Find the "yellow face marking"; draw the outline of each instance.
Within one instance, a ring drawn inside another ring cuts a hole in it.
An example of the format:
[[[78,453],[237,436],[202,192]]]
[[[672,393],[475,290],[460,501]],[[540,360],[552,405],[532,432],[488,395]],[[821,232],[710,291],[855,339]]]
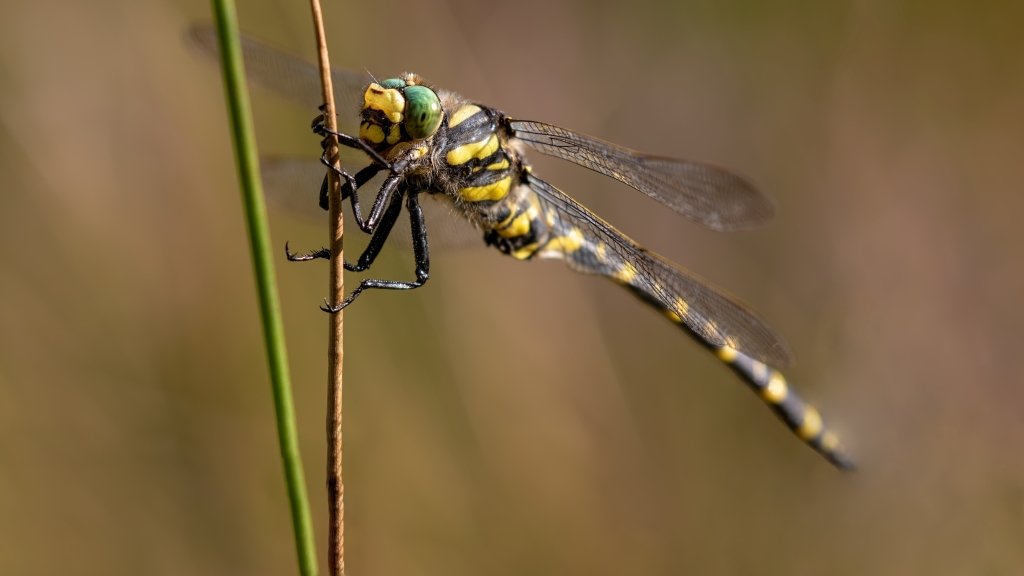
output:
[[[803,420],[796,432],[803,440],[810,440],[816,437],[821,431],[823,427],[822,419],[819,412],[813,406],[807,406],[804,411]]]
[[[360,127],[359,135],[360,139],[375,144],[379,144],[384,141],[385,137],[382,127],[376,124],[372,124],[367,122],[363,122]]]
[[[511,183],[511,177],[507,176],[492,183],[483,186],[463,188],[459,190],[459,195],[465,200],[469,202],[494,201],[503,199],[508,194]]]
[[[449,151],[446,156],[446,160],[449,165],[457,166],[465,163],[474,158],[481,159],[488,157],[496,151],[499,143],[496,134],[492,134],[488,139],[461,145]]]
[[[481,110],[478,106],[470,104],[460,108],[451,115],[448,122],[449,127],[454,127],[481,111]]]
[[[388,133],[387,138],[387,143],[392,145],[396,144],[400,140],[401,136],[401,129],[399,124],[393,124]]]
[[[720,359],[724,362],[729,363],[733,362],[736,358],[738,354],[737,350],[729,345],[725,345],[718,349],[717,354]]]
[[[500,161],[493,164],[488,164],[487,167],[488,170],[503,170],[508,167],[508,157]]]
[[[776,370],[772,375],[764,389],[760,392],[763,399],[772,404],[778,404],[785,400],[788,394],[788,387],[783,377]]]
[[[530,229],[531,218],[529,214],[525,212],[514,217],[507,225],[497,230],[498,235],[505,238],[511,238],[525,235]]]
[[[629,262],[625,262],[613,275],[613,279],[622,284],[629,284],[634,280],[637,274],[637,270],[633,264]]]
[[[364,94],[364,108],[382,111],[391,123],[401,123],[405,106],[405,97],[396,89],[385,89],[378,84],[374,83],[369,85]]]

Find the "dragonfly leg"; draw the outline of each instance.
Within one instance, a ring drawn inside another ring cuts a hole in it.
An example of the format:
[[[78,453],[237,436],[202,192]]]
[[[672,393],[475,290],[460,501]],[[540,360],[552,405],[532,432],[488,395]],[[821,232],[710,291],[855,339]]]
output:
[[[354,177],[342,171],[344,182],[342,186],[342,199],[349,198],[352,206],[353,215],[357,224],[361,230],[372,235],[380,223],[383,214],[395,192],[398,186],[405,178],[399,173],[393,173],[386,178],[378,192],[368,218],[363,217],[361,206],[358,195],[358,189],[375,176],[383,167],[372,164],[360,170]],[[325,210],[329,209],[328,192],[328,180],[326,175],[320,188],[319,203],[320,207]],[[391,166],[403,172],[409,165],[409,159],[403,159],[396,162]]]
[[[356,264],[352,265],[346,263],[345,270],[360,272],[368,270],[374,262],[380,251],[386,243],[401,212],[403,192],[394,196],[387,210],[383,215],[367,246],[359,257]]]
[[[314,251],[296,253],[291,251],[289,247],[289,243],[286,240],[285,249],[286,260],[294,262],[307,261],[317,259],[330,259],[331,254],[330,249],[325,247]]]
[[[389,206],[392,204],[392,199],[396,197],[395,193],[403,179],[401,176],[390,175],[386,178],[379,190],[367,218],[362,218],[361,210],[357,211],[358,199],[353,196],[353,209],[356,223],[361,230],[369,234],[374,234],[377,229],[381,224],[386,210],[390,210]]]
[[[364,290],[371,289],[408,290],[417,288],[425,284],[429,278],[429,253],[427,236],[422,209],[416,192],[409,192],[406,198],[406,204],[410,217],[416,277],[415,281],[405,281],[374,279],[365,279],[340,303],[332,305],[325,301],[321,309],[329,313],[336,313],[351,304]],[[360,258],[359,265],[363,265],[366,257],[366,268],[372,262],[386,238],[386,233],[371,254],[371,249],[377,237],[376,233],[370,245]],[[387,226],[382,225],[380,229],[390,231],[399,212],[390,208],[386,215],[390,217],[393,211],[395,216],[385,219]],[[401,206],[397,197],[393,205]]]
[[[368,166],[359,172],[351,181],[347,181],[343,196],[347,195],[351,197],[354,216],[357,224],[361,230],[369,234],[373,234],[381,223],[384,214],[390,205],[396,191],[404,180],[403,172],[407,169],[411,160],[408,157],[395,162],[392,166],[400,171],[387,176],[379,189],[368,217],[364,219],[357,195],[357,189],[381,169],[373,165]],[[324,190],[322,186],[321,197],[322,202]]]
[[[358,172],[354,177],[343,171],[345,181],[342,185],[342,200],[349,198],[351,202],[354,214],[357,222],[363,220],[358,196],[357,189],[368,181],[382,169],[378,166],[371,164]],[[294,262],[308,261],[318,259],[330,259],[331,251],[327,248],[301,253],[292,252],[286,242],[285,253],[287,260]],[[324,210],[328,210],[328,179],[326,175],[321,186],[319,203]],[[345,262],[345,269],[350,270],[356,270],[355,265]]]
[[[372,164],[358,171],[354,177],[345,178],[342,184],[341,194],[342,200],[349,198],[352,204],[353,212],[357,222],[363,220],[361,208],[358,197],[357,190],[364,185],[380,171],[382,167]],[[328,181],[326,175],[321,186],[319,198],[319,206],[325,211],[329,210]]]
[[[338,167],[328,158],[327,151],[327,145],[326,140],[321,142],[322,152],[320,158],[320,163],[336,174],[339,177],[347,181],[351,181],[352,176],[347,173],[347,171],[342,168]]]
[[[361,272],[366,270],[372,265],[383,246],[386,242],[401,211],[402,201],[402,193],[392,197],[391,205],[382,216],[373,234],[369,243],[355,264],[345,261],[344,266],[345,270]],[[286,241],[285,250],[286,258],[290,261],[308,261],[316,259],[331,259],[331,250],[326,248],[304,253],[297,253],[291,252]]]
[[[360,150],[367,154],[372,160],[383,168],[387,168],[393,173],[397,173],[390,163],[384,158],[373,148],[367,143],[356,137],[328,129],[324,121],[325,115],[321,114],[314,118],[311,126],[314,133],[323,137],[323,140],[321,144],[324,149],[324,156],[326,156],[326,150],[328,146],[327,137],[334,135],[338,140],[339,145]]]

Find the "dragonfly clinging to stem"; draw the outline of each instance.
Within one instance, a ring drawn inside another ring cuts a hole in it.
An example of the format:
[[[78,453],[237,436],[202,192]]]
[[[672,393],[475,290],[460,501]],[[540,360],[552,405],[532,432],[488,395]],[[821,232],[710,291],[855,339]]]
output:
[[[839,468],[852,469],[853,463],[814,407],[800,399],[778,369],[792,362],[787,345],[763,320],[735,298],[640,245],[533,172],[525,154],[528,149],[566,160],[616,179],[690,219],[715,230],[745,229],[766,222],[773,215],[773,203],[742,177],[710,164],[644,154],[600,139],[546,123],[515,119],[496,109],[433,86],[414,73],[369,83],[365,74],[338,69],[331,72],[340,100],[360,109],[358,135],[337,134],[342,145],[364,152],[371,162],[353,175],[344,173],[343,198],[349,199],[357,224],[371,239],[356,263],[346,263],[347,271],[369,270],[404,210],[410,221],[415,268],[413,280],[364,279],[342,302],[327,304],[326,311],[342,310],[368,289],[410,290],[424,285],[429,279],[428,231],[420,198],[440,199],[483,232],[483,242],[518,260],[559,259],[578,272],[607,277],[639,297],[714,353],[756,393],[798,437]],[[312,105],[318,92],[318,77],[314,66],[250,39],[242,41],[249,73],[272,88]],[[359,202],[359,190],[377,174],[385,176],[367,213]],[[195,27],[192,38],[213,51],[212,31]],[[292,261],[331,257],[324,249],[306,254],[287,254]],[[327,135],[321,119],[313,127],[320,135]],[[321,189],[321,206],[326,209],[326,193]]]

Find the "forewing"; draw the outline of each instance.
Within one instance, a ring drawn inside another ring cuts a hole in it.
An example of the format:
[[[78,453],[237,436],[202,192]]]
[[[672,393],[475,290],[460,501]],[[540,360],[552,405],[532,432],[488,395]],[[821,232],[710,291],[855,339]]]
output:
[[[608,264],[629,263],[637,270],[631,286],[653,304],[664,311],[671,310],[679,316],[683,325],[696,336],[713,347],[731,346],[747,355],[777,367],[784,367],[793,361],[788,346],[764,321],[738,300],[695,275],[684,270],[643,248],[562,192],[541,179],[530,175],[527,181],[549,210],[557,230],[566,231],[576,228],[590,241],[604,244],[606,256],[600,260],[590,257],[573,259],[572,254],[566,256],[577,270],[611,276]],[[685,303],[685,313],[680,313],[679,298]]]
[[[775,210],[770,199],[755,189],[749,181],[722,168],[707,164],[644,154],[600,139],[548,124],[531,121],[510,120],[509,125],[517,138],[544,154],[563,159],[606,175],[628,185],[680,213],[710,228],[723,231],[751,228],[770,220]]]
[[[252,80],[312,110],[323,104],[322,100],[319,73],[315,65],[303,59],[290,55],[243,35],[241,41],[247,75]],[[370,81],[369,75],[332,67],[332,79],[337,109],[342,117],[354,116],[354,111],[358,109],[362,99],[362,92]],[[197,24],[190,27],[188,34],[190,41],[203,53],[216,61],[219,54],[216,31],[210,24]]]

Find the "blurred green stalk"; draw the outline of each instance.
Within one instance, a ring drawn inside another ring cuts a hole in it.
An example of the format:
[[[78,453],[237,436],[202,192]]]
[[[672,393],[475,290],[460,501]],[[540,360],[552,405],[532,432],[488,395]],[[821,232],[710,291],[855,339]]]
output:
[[[296,430],[283,326],[280,313],[271,248],[250,107],[247,90],[235,8],[232,0],[211,0],[218,34],[232,135],[236,152],[243,202],[252,254],[275,407],[280,450],[284,466],[300,572],[301,576],[316,576],[317,570],[315,543]]]

